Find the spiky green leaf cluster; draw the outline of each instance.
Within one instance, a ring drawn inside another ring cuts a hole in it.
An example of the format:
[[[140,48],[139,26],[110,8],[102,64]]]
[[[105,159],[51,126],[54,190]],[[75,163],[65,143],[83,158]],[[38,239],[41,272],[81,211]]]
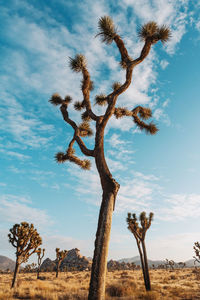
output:
[[[91,121],[91,117],[89,115],[87,111],[86,111],[82,113],[81,116],[82,120],[87,122]]]
[[[50,99],[49,100],[50,103],[55,106],[60,105],[63,103],[63,99],[62,98],[58,93],[54,93]]]
[[[81,101],[76,101],[74,104],[74,106],[75,110],[80,111],[85,107],[85,105],[84,101],[80,102]]]
[[[90,160],[84,159],[82,164],[81,167],[82,169],[86,170],[90,170],[91,166],[91,164]]]
[[[90,124],[88,122],[84,122],[79,125],[80,135],[81,137],[90,136],[94,133],[93,132],[91,128],[90,129]]]
[[[67,161],[67,159],[68,159],[66,154],[62,152],[59,152],[55,154],[55,159],[57,163],[65,163],[63,162]]]
[[[152,118],[152,112],[150,108],[141,107],[140,111],[139,109],[139,114],[142,119],[146,120],[150,118],[151,116]]]
[[[64,103],[68,105],[68,104],[72,102],[72,100],[71,96],[67,95],[66,97],[65,95],[64,102]]]
[[[118,107],[116,108],[115,109],[114,114],[116,118],[117,119],[122,118],[122,117],[131,115],[131,111],[130,113],[125,107]]]
[[[158,33],[158,39],[161,40],[162,43],[166,43],[171,37],[172,36],[170,28],[165,25],[164,25],[160,27]]]
[[[155,135],[158,131],[158,129],[156,125],[152,122],[146,127],[148,128],[145,128],[146,132],[152,135]]]
[[[117,29],[116,29],[112,19],[108,16],[105,16],[100,18],[98,23],[99,33],[96,35],[101,37],[102,42],[105,42],[107,44],[111,44],[117,32]]]
[[[156,22],[152,21],[151,21],[140,27],[139,32],[138,30],[138,35],[140,39],[145,41],[146,39],[151,38],[152,43],[154,43],[158,41],[159,39],[163,43],[167,42],[171,36],[171,33],[170,28],[164,25],[160,27],[158,26]]]
[[[107,104],[107,98],[105,94],[99,94],[101,95],[96,95],[95,100],[95,104],[102,106]]]
[[[121,83],[119,82],[114,82],[112,86],[112,88],[114,91],[119,89],[121,87]]]
[[[76,58],[71,58],[70,56],[69,60],[70,58],[70,62],[69,64],[71,69],[75,72],[81,72],[85,67],[86,69],[87,62],[86,64],[86,60],[84,56],[85,55],[79,54],[78,54],[74,57]]]

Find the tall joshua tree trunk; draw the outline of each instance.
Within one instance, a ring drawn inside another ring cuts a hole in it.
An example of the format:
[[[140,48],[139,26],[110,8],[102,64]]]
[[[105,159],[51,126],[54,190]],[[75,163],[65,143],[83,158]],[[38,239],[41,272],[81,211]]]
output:
[[[109,120],[113,115],[117,118],[128,117],[132,117],[134,123],[141,129],[151,134],[155,134],[158,130],[154,123],[147,123],[143,121],[148,119],[152,116],[151,109],[138,106],[130,111],[124,107],[116,107],[118,97],[127,90],[131,83],[133,69],[145,59],[149,53],[152,45],[156,43],[160,40],[164,42],[168,40],[170,30],[166,27],[160,27],[154,22],[150,22],[141,27],[139,34],[140,38],[145,42],[139,57],[134,60],[130,57],[122,39],[118,34],[111,17],[105,16],[99,19],[99,31],[98,36],[102,37],[102,41],[108,44],[115,43],[120,53],[121,59],[120,65],[125,71],[125,79],[124,83],[115,82],[112,87],[112,92],[107,95],[102,94],[96,95],[95,100],[96,104],[107,106],[104,115],[96,115],[93,111],[90,98],[90,92],[93,86],[87,66],[87,62],[82,54],[77,54],[74,58],[70,58],[70,66],[73,71],[82,73],[82,81],[81,88],[83,96],[83,101],[75,101],[74,106],[75,110],[79,111],[84,110],[81,116],[83,122],[79,125],[70,118],[68,110],[68,106],[72,102],[72,98],[68,95],[63,99],[59,94],[54,94],[49,101],[55,106],[59,106],[64,120],[74,129],[74,135],[70,142],[66,152],[58,152],[55,156],[58,163],[63,163],[68,160],[78,165],[83,169],[87,170],[90,169],[90,160],[81,160],[75,154],[74,143],[76,142],[84,155],[95,158],[96,165],[100,178],[103,192],[96,236],[90,284],[88,300],[103,300],[105,291],[105,278],[106,274],[108,249],[112,219],[116,196],[119,189],[119,185],[113,178],[106,163],[104,155],[104,130]],[[92,131],[89,124],[90,121],[94,121],[96,125],[95,145],[93,149],[89,149],[81,138],[92,135]]]
[[[11,288],[14,288],[17,274],[18,274],[20,264],[19,263],[17,259],[16,262],[13,278]]]
[[[58,278],[59,268],[60,264],[57,264],[56,273],[56,278]]]
[[[142,245],[144,260],[145,276],[146,277],[145,280],[145,286],[147,291],[150,291],[151,290],[151,286],[150,281],[149,272],[148,263],[146,249],[145,242],[143,239],[142,244]]]
[[[145,283],[145,288],[146,286],[146,276],[145,267],[143,254],[140,246],[140,243],[136,237],[136,242],[137,244],[140,257],[142,270],[143,274],[144,281]]]
[[[112,221],[112,216],[115,199],[119,188],[119,184],[112,179],[111,178],[110,189],[104,190],[103,194],[101,207],[99,215],[98,225],[96,235],[94,256],[93,260],[90,285],[89,291],[89,295],[88,299],[91,300],[95,299],[96,300],[104,299],[105,289],[105,284],[107,265],[108,248],[109,244],[111,227]]]

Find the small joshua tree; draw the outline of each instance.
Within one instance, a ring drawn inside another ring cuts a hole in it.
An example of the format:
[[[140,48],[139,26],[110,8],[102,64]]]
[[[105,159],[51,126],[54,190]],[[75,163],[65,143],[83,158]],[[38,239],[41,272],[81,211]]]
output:
[[[39,279],[39,275],[42,261],[43,257],[44,257],[45,249],[38,248],[37,253],[38,262],[37,273],[37,279]]]
[[[60,250],[60,248],[56,248],[56,279],[58,276],[58,274],[61,263],[64,259],[66,256],[68,252],[67,250]]]
[[[9,235],[8,233],[9,241],[16,249],[16,263],[11,288],[13,288],[15,284],[16,277],[19,270],[20,265],[23,263],[27,262],[29,258],[33,253],[37,252],[38,247],[42,244],[42,240],[39,234],[36,229],[35,229],[33,224],[30,224],[26,222],[22,222],[20,224],[16,224],[8,231],[10,231]]]
[[[55,158],[58,163],[62,163],[69,161],[74,163],[86,170],[90,169],[91,161],[86,159],[80,160],[75,153],[74,144],[77,143],[82,153],[86,156],[94,158],[99,175],[103,192],[95,243],[89,292],[88,300],[100,300],[104,298],[105,292],[105,281],[107,266],[107,258],[113,212],[116,198],[120,185],[113,178],[105,159],[104,150],[104,134],[106,126],[113,114],[118,119],[124,117],[131,117],[134,123],[141,129],[152,135],[158,130],[154,123],[146,123],[145,120],[149,119],[152,115],[151,109],[139,106],[131,110],[124,107],[116,106],[118,97],[127,90],[131,83],[133,70],[138,64],[142,63],[149,53],[152,46],[159,41],[165,43],[169,38],[170,34],[170,30],[164,25],[160,27],[154,22],[150,22],[141,27],[138,33],[139,38],[145,43],[138,58],[134,59],[131,58],[112,20],[109,16],[105,16],[99,19],[99,33],[96,35],[101,37],[102,41],[109,45],[114,41],[120,53],[121,59],[120,66],[125,70],[125,79],[123,83],[113,83],[112,90],[108,95],[102,94],[96,95],[94,104],[106,107],[104,115],[96,115],[92,108],[90,96],[90,92],[93,87],[93,83],[90,77],[85,57],[81,54],[77,54],[74,58],[70,58],[70,66],[73,71],[82,73],[82,79],[81,88],[83,96],[83,100],[74,103],[75,110],[79,111],[83,110],[82,117],[82,123],[78,124],[69,117],[68,106],[72,102],[72,98],[68,95],[63,99],[59,94],[53,94],[49,102],[56,106],[60,106],[60,110],[64,121],[72,127],[74,134],[68,146],[66,152],[60,152],[55,155]],[[96,126],[95,137],[95,144],[93,149],[89,149],[84,143],[82,138],[93,135],[89,121],[94,121]]]
[[[145,286],[146,290],[149,291],[151,290],[150,278],[149,273],[148,263],[146,249],[145,242],[145,238],[147,230],[150,228],[153,217],[153,213],[151,212],[148,217],[146,217],[146,213],[142,212],[140,215],[140,222],[141,226],[139,226],[137,219],[136,214],[134,214],[128,213],[127,221],[128,225],[128,229],[132,232],[136,240],[137,245],[139,252],[141,263],[143,274]],[[141,247],[142,244],[142,249]]]
[[[193,248],[195,252],[195,256],[192,257],[195,259],[194,263],[200,263],[200,243],[199,242],[195,242]]]
[[[176,263],[172,260],[170,260],[166,259],[165,265],[166,263],[166,270],[169,266],[169,269],[174,270],[175,264]]]

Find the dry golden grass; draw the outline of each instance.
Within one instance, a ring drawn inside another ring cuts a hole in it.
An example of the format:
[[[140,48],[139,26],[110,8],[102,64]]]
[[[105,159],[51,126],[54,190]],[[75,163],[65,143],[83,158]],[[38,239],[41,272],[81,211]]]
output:
[[[144,288],[143,278],[141,270],[129,271],[120,271],[108,272],[107,277],[106,300],[122,299],[127,300],[137,300],[141,299],[148,300],[174,300],[178,299],[191,300],[196,300],[200,299],[200,284],[199,273],[196,273],[194,269],[184,269],[171,271],[167,270],[151,270],[150,272],[152,287],[152,291],[147,293]],[[60,273],[58,278],[56,279],[54,273],[41,273],[42,280],[36,280],[36,274],[18,274],[16,286],[12,291],[10,288],[12,278],[12,274],[0,274],[0,300],[25,299],[56,300],[82,300],[87,299],[88,289],[90,276],[90,272],[70,272],[66,273]]]

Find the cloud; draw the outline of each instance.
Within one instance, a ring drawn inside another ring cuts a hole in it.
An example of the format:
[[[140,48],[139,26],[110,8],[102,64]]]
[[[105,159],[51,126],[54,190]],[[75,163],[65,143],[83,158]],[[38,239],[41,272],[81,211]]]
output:
[[[30,222],[34,224],[38,227],[41,228],[48,225],[52,223],[51,219],[48,215],[45,210],[40,209],[33,207],[31,199],[23,196],[18,196],[10,194],[0,195],[0,218],[3,224],[4,223],[14,224],[24,221]]]
[[[198,237],[198,233],[190,232],[183,232],[185,233],[167,235],[164,237],[159,237],[152,239],[151,239],[146,243],[150,259],[162,259],[162,260],[166,259],[166,258],[175,260],[176,262],[185,261],[189,259],[191,259],[194,254],[193,251],[193,247],[194,241],[196,241]]]
[[[79,249],[81,254],[87,256],[91,255],[91,250],[93,246],[93,241],[91,240],[83,240],[74,238],[69,236],[65,236],[57,234],[55,234],[49,235],[45,234],[42,236],[43,240],[43,244],[42,246],[48,251],[46,251],[44,256],[52,258],[50,259],[55,259],[55,248],[58,247],[63,250],[69,250],[73,248],[77,248]]]
[[[161,67],[163,70],[166,69],[166,68],[169,64],[169,62],[165,60],[161,60],[160,63]]]
[[[159,209],[159,214],[158,214],[160,219],[168,221],[175,221],[175,222],[186,219],[187,218],[196,218],[200,217],[200,195],[198,194],[180,194],[182,193],[178,194],[167,195],[165,199],[165,204],[166,206]]]
[[[26,155],[16,152],[12,151],[8,151],[4,149],[0,149],[0,152],[7,156],[9,158],[7,159],[12,159],[16,158],[20,160],[23,160],[30,159],[30,156]]]
[[[164,109],[162,108],[157,108],[153,113],[153,115],[154,119],[158,121],[159,120],[166,124],[168,126],[172,125],[171,124],[171,122],[169,117],[165,112],[164,114]]]

